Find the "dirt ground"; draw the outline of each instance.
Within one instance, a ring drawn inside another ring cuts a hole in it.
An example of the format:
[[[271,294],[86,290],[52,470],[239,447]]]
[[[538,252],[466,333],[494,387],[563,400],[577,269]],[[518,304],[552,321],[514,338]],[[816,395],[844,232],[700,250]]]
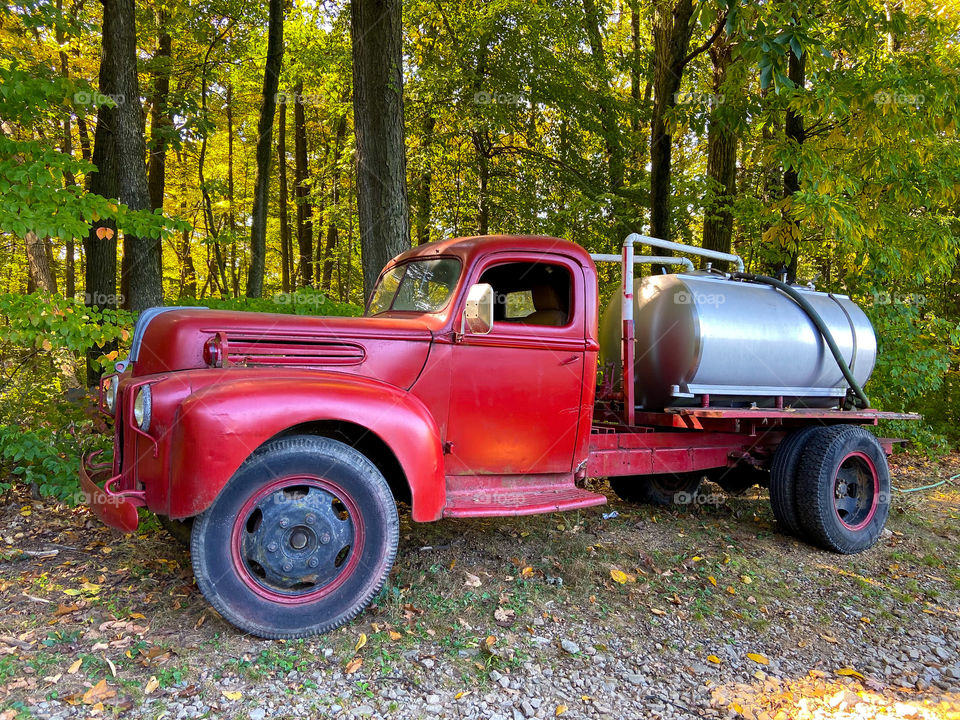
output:
[[[960,717],[960,484],[949,483],[930,491],[896,494],[887,532],[876,547],[855,557],[825,553],[779,533],[762,488],[731,498],[709,484],[702,489],[703,502],[678,511],[628,505],[611,496],[609,505],[587,511],[531,517],[414,524],[404,515],[398,559],[389,584],[369,610],[335,633],[302,641],[264,641],[239,633],[206,604],[193,580],[189,554],[147,516],[136,535],[122,536],[102,526],[87,512],[8,494],[1,510],[4,545],[0,557],[0,594],[6,611],[0,621],[0,720],[31,717],[251,717],[473,717],[513,719],[532,717],[723,717],[772,718]],[[892,459],[894,484],[904,490],[960,473],[960,455],[933,462],[903,454]]]

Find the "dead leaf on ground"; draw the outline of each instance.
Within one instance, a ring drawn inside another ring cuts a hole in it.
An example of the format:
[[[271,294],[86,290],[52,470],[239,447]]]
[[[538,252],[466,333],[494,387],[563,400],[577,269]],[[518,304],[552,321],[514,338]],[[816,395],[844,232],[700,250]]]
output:
[[[83,704],[88,705],[93,705],[116,696],[116,691],[107,686],[106,679],[101,679],[98,683],[89,689],[83,694],[82,699]]]

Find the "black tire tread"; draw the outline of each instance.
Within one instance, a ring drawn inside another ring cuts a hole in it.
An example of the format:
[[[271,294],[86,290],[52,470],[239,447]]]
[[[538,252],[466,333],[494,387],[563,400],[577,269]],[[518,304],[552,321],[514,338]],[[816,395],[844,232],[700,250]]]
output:
[[[877,469],[880,474],[881,485],[880,492],[889,495],[889,478],[885,454],[875,436],[863,427],[845,425],[839,427],[842,431],[829,434],[818,434],[810,439],[801,457],[796,491],[799,516],[807,540],[825,549],[843,554],[852,554],[863,551],[875,543],[885,523],[889,505],[884,505],[882,520],[873,538],[863,535],[867,540],[851,541],[830,524],[824,522],[824,517],[833,517],[834,511],[830,494],[821,491],[823,482],[832,480],[832,470],[828,461],[832,452],[838,444],[861,438],[874,448],[883,462]],[[823,473],[830,469],[830,478],[824,478]]]
[[[191,539],[191,552],[197,584],[206,598],[218,613],[234,625],[244,631],[266,639],[284,639],[308,637],[329,632],[349,622],[358,616],[381,590],[388,577],[396,556],[399,538],[399,521],[392,492],[379,470],[370,460],[353,448],[339,441],[321,436],[299,435],[282,437],[267,443],[257,450],[242,464],[233,477],[237,477],[243,472],[260,463],[267,462],[278,453],[294,453],[305,450],[315,451],[319,450],[337,459],[357,464],[393,509],[392,521],[388,528],[389,555],[382,575],[349,610],[332,619],[323,621],[309,627],[288,631],[280,631],[249,621],[233,612],[197,565],[203,562],[205,546],[205,528],[211,517],[210,508],[195,518]]]
[[[820,430],[833,429],[820,426],[813,426],[799,429],[789,434],[777,447],[771,464],[769,493],[771,508],[778,523],[787,533],[802,538],[802,529],[797,509],[796,496],[796,482],[801,454],[812,434]]]

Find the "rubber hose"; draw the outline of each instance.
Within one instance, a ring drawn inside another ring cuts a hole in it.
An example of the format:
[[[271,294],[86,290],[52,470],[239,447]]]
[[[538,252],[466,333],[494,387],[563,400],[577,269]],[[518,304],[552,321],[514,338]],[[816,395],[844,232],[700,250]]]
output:
[[[797,303],[800,308],[804,311],[822,335],[833,356],[850,387],[859,401],[862,408],[870,408],[870,402],[845,361],[831,333],[817,312],[803,296],[788,284],[771,277],[746,273],[736,272],[731,274],[732,278],[769,285],[781,291]]]

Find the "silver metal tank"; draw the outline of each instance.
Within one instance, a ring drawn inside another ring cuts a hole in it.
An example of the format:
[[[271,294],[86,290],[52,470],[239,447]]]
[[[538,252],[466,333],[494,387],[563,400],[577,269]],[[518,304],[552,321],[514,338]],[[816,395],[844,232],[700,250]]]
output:
[[[698,272],[645,277],[634,282],[636,403],[647,409],[702,403],[702,396],[709,395],[711,405],[755,402],[760,406],[772,406],[780,396],[787,405],[815,407],[833,406],[846,392],[847,384],[828,346],[808,316],[791,298],[771,286],[732,280],[717,273]],[[861,387],[871,375],[876,360],[876,337],[865,313],[845,295],[828,294],[795,285],[822,318]],[[621,348],[621,299],[618,293],[607,306],[600,323],[601,363],[612,363],[619,376]]]

